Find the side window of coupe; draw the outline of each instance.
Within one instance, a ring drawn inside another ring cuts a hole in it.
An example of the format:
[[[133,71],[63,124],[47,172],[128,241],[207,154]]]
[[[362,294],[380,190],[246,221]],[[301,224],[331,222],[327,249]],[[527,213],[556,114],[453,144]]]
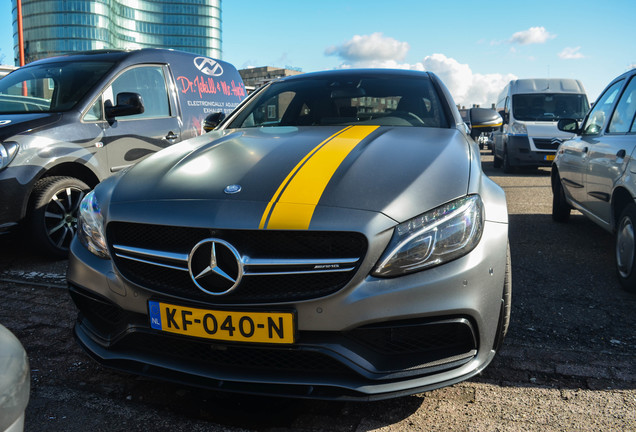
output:
[[[636,112],[636,78],[632,78],[618,103],[610,123],[609,128],[609,133],[627,133],[631,130],[634,131],[634,119]]]
[[[604,93],[593,107],[583,128],[583,135],[596,135],[601,133],[607,117],[611,114],[611,110],[617,97],[619,91],[623,84],[622,80],[615,83],[608,89]]]

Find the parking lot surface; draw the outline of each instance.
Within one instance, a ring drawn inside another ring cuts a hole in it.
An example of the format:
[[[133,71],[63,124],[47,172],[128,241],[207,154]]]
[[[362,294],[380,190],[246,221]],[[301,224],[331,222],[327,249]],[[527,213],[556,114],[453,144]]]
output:
[[[427,393],[380,402],[360,403],[293,400],[236,396],[137,377],[103,368],[91,360],[77,345],[71,333],[76,313],[65,286],[66,261],[51,262],[32,253],[22,237],[0,238],[0,322],[19,338],[29,355],[31,371],[31,398],[27,408],[25,430],[30,431],[320,431],[390,431],[411,430],[434,431],[568,431],[636,431],[636,335],[634,324],[636,297],[621,290],[615,277],[612,236],[574,211],[568,224],[556,224],[550,219],[551,199],[549,169],[528,170],[506,175],[492,167],[492,156],[483,149],[482,160],[486,173],[506,190],[510,219],[510,241],[512,257],[513,296],[511,329],[501,351],[483,374],[461,384]]]

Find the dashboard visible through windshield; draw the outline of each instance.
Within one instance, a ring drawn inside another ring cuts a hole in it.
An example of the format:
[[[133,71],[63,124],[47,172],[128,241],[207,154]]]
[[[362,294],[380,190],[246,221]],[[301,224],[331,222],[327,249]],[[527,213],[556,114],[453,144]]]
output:
[[[353,80],[329,79],[292,80],[270,84],[255,97],[230,124],[230,128],[262,127],[271,126],[311,126],[364,124],[369,125],[432,127],[436,128],[449,127],[449,122],[437,92],[430,80],[426,79],[366,77]]]
[[[0,80],[0,114],[43,112],[61,112],[71,110],[86,94],[113,66],[115,62],[97,61],[89,61],[85,62],[63,62],[42,64],[33,66],[26,66],[18,69]]]
[[[554,121],[564,118],[573,118],[579,120],[583,118],[589,109],[589,105],[586,95],[582,94],[550,93],[537,93],[533,94],[521,94],[513,95],[514,118],[518,120],[527,121]]]

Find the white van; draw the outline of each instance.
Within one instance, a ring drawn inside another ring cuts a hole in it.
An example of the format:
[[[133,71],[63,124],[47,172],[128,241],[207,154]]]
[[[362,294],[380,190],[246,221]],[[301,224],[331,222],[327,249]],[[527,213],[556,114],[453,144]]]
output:
[[[582,82],[572,79],[520,79],[510,81],[498,97],[496,108],[504,121],[501,129],[493,132],[493,151],[495,168],[503,166],[505,173],[513,172],[515,167],[525,166],[534,167],[552,165],[559,143],[575,135],[558,130],[557,123],[560,118],[573,118],[581,121],[589,109],[589,104]]]

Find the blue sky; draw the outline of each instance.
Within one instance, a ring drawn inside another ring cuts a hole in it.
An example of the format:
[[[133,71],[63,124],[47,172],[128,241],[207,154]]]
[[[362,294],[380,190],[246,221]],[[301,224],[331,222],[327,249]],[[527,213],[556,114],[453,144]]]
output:
[[[258,2],[251,0],[223,0],[223,58],[238,67],[267,66],[301,68],[304,72],[345,67],[395,67],[428,70],[437,73],[447,85],[458,103],[490,105],[508,80],[516,78],[580,78],[592,101],[611,79],[636,65],[636,51],[634,23],[636,4],[635,0],[575,1],[570,0],[485,2],[463,0],[447,1],[405,0],[393,2],[368,0],[323,0],[319,1],[277,0]],[[12,64],[11,0],[0,0],[0,57],[4,54],[4,64]]]

